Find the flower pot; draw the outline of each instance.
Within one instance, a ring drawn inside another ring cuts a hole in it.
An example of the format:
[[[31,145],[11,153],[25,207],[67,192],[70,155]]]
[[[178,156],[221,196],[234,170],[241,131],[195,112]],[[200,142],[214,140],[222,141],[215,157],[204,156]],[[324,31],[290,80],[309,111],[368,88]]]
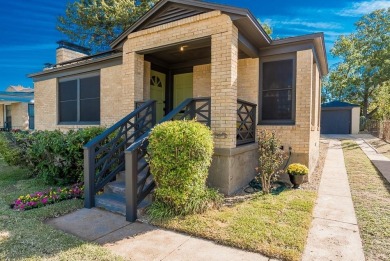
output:
[[[304,181],[304,179],[305,175],[295,175],[289,174],[290,182],[294,185],[293,188],[295,189],[299,189],[299,187]]]

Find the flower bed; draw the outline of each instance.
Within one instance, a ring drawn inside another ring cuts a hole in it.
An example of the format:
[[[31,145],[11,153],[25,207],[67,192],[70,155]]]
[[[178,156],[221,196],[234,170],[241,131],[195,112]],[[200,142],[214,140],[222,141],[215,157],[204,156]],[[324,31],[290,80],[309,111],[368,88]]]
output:
[[[79,199],[83,198],[84,187],[82,183],[78,183],[69,187],[60,188],[50,188],[49,190],[25,195],[26,196],[21,196],[17,199],[14,202],[11,206],[14,210],[27,210],[44,206],[50,204],[65,200],[78,198]]]

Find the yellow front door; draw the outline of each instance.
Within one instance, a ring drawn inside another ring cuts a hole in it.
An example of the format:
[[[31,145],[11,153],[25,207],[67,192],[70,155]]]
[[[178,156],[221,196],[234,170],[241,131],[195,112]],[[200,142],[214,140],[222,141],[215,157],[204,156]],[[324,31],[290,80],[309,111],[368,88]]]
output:
[[[151,73],[150,86],[151,90],[150,97],[152,100],[156,100],[156,118],[157,122],[161,120],[165,114],[165,103],[166,75],[162,73],[155,71],[152,70]]]
[[[183,101],[188,98],[192,98],[193,96],[193,73],[186,73],[182,74],[178,74],[174,75],[174,92],[173,90],[174,97],[173,102],[174,107],[178,106]]]

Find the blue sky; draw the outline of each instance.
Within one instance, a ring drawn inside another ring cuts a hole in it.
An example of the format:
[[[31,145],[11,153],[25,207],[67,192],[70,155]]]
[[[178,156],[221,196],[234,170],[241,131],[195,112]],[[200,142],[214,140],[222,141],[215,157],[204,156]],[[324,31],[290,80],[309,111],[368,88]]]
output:
[[[55,63],[55,50],[57,46],[56,41],[67,38],[56,30],[56,18],[64,13],[67,2],[72,0],[35,0],[31,1],[25,0],[13,0],[11,1],[3,1],[0,13],[0,91],[11,85],[22,85],[28,87],[33,87],[33,80],[26,78],[27,74],[43,70],[43,63]],[[353,24],[363,15],[376,9],[390,7],[390,0],[343,1],[337,0],[318,1],[296,0],[274,0],[270,1],[260,0],[211,0],[212,2],[226,4],[250,9],[255,16],[270,24],[274,32],[272,36],[281,38],[319,32],[324,32],[328,54],[335,40],[342,34],[348,34],[354,30]],[[334,64],[337,60],[328,55],[330,65]]]

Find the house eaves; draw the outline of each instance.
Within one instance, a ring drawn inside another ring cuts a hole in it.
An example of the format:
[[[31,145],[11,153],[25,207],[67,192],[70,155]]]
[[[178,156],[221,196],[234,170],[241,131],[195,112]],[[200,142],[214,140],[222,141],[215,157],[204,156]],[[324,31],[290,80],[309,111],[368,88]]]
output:
[[[312,34],[304,35],[295,37],[291,37],[280,39],[273,40],[270,46],[262,48],[260,51],[260,56],[266,56],[279,54],[293,52],[301,50],[312,49],[314,54],[314,58],[319,67],[319,70],[322,77],[328,74],[328,64],[325,45],[323,33],[314,33]]]
[[[33,92],[26,93],[12,92],[0,92],[0,102],[18,102],[29,103],[34,101],[34,96]]]
[[[42,80],[49,79],[55,77],[62,77],[67,75],[71,71],[74,73],[84,73],[85,71],[89,71],[98,70],[102,68],[115,65],[122,64],[122,52],[118,52],[120,53],[115,53],[110,55],[99,58],[93,59],[94,55],[84,57],[79,59],[73,60],[56,65],[54,68],[47,69],[41,72],[29,74],[28,77],[37,80]]]
[[[193,15],[218,10],[225,14],[230,16],[233,22],[240,32],[258,48],[269,45],[272,41],[271,39],[251,12],[247,9],[218,4],[192,0],[161,0],[136,22],[119,36],[110,44],[111,48],[119,48],[129,34],[147,28],[150,23],[154,21],[153,26],[171,22]],[[178,9],[173,11],[169,14],[163,13],[169,8],[176,7]],[[188,11],[181,11],[180,8],[184,9],[188,9]]]

